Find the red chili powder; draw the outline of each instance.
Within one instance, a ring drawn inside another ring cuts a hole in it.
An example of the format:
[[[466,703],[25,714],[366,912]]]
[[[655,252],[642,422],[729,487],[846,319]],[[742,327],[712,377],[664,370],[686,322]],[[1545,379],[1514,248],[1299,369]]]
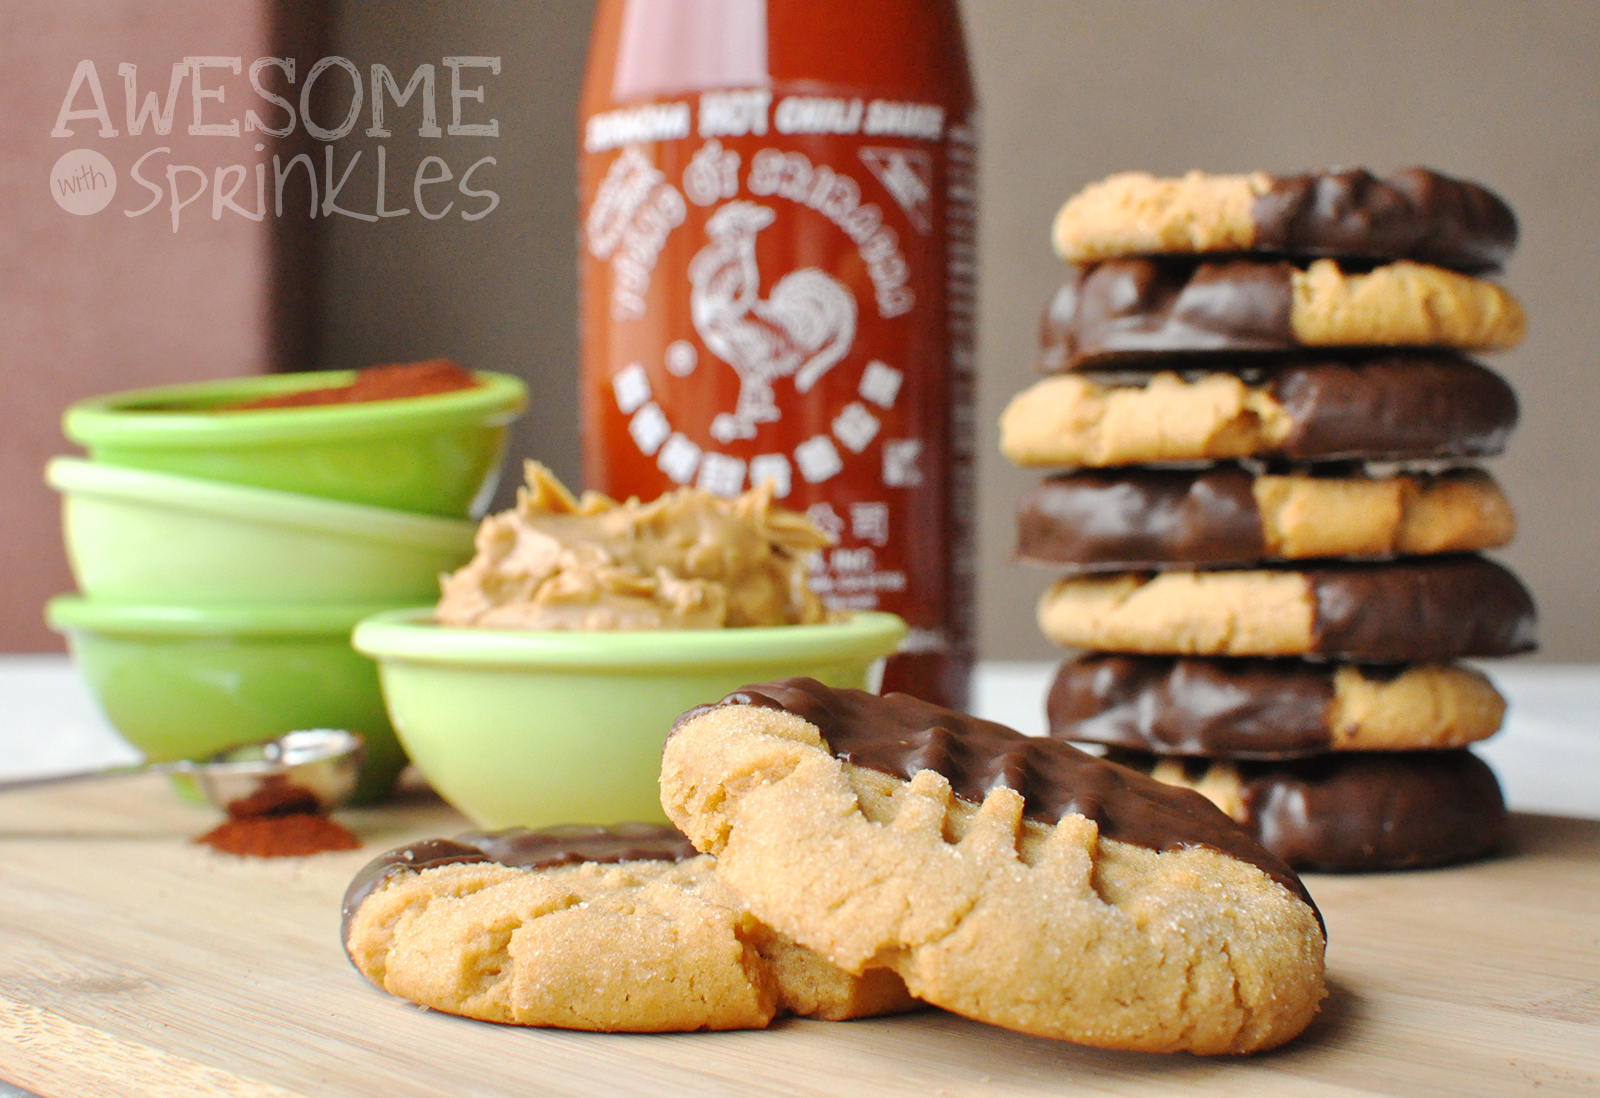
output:
[[[322,852],[356,849],[361,846],[360,840],[345,827],[323,816],[303,812],[294,814],[232,818],[194,840],[224,852],[242,856],[261,857],[303,856]]]
[[[239,818],[308,813],[316,813],[321,805],[315,793],[294,784],[283,774],[271,774],[264,779],[250,796],[236,799],[227,804],[226,811],[231,818]]]
[[[300,407],[367,402],[429,395],[478,387],[480,383],[473,375],[449,359],[437,359],[418,363],[379,365],[360,370],[349,385],[298,391],[219,407],[218,411],[237,411]]]

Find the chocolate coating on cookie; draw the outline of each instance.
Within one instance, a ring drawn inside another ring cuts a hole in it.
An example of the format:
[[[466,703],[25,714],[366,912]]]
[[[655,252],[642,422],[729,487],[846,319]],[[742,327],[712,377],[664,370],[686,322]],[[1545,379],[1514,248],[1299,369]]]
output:
[[[811,678],[795,678],[747,686],[711,706],[699,707],[681,715],[674,729],[717,706],[743,705],[774,709],[797,716],[816,727],[837,759],[908,781],[920,770],[932,770],[947,778],[956,797],[980,804],[991,789],[1006,787],[1024,796],[1024,817],[1049,825],[1074,812],[1096,822],[1103,837],[1160,852],[1201,845],[1253,865],[1314,907],[1302,883],[1286,865],[1250,840],[1202,797],[1149,780],[1057,740],[1027,737],[1007,727],[897,693],[879,696],[856,690],[830,688]]]
[[[1119,655],[1087,655],[1061,664],[1046,697],[1047,724],[1052,737],[1147,751],[1155,754],[1247,758],[1276,758],[1302,756],[1328,750],[1333,742],[1327,714],[1334,697],[1333,669],[1296,660],[1233,659],[1227,660]]]
[[[454,864],[495,863],[514,868],[538,870],[585,862],[611,864],[632,861],[680,861],[697,856],[692,844],[677,829],[660,824],[634,823],[606,827],[574,825],[535,830],[516,828],[493,832],[469,832],[455,839],[427,839],[386,852],[359,871],[347,889],[342,904],[342,939],[348,938],[349,923],[360,904],[396,873],[417,872]]]
[[[1072,369],[1090,360],[1169,353],[1281,351],[1298,347],[1292,325],[1292,266],[1287,262],[1234,261],[1206,262],[1126,258],[1075,269],[1048,305],[1041,327],[1041,371],[1050,372]]]
[[[1245,762],[1235,764],[1242,825],[1267,848],[1298,869],[1310,871],[1351,872],[1413,868],[1451,864],[1490,854],[1504,839],[1508,823],[1503,798],[1493,771],[1468,750],[1460,749],[1387,754],[1328,755],[1281,763]],[[1148,772],[1158,764],[1159,757],[1116,750],[1115,759]],[[1199,780],[1206,767],[1198,761],[1186,776]]]
[[[1516,245],[1519,228],[1511,208],[1488,188],[1422,168],[1409,168],[1380,179],[1361,169],[1273,177],[1269,191],[1256,197],[1251,207],[1256,249],[1286,254],[1379,259],[1409,259],[1471,273],[1499,270]]]
[[[1533,650],[1537,644],[1536,611],[1529,592],[1509,570],[1484,558],[1468,555],[1410,559],[1378,565],[1336,564],[1304,570],[1314,599],[1313,655],[1375,663],[1442,661],[1463,657],[1508,655]]]
[[[1496,372],[1455,355],[1417,352],[1366,359],[1330,360],[1286,364],[1271,369],[1268,391],[1287,413],[1293,426],[1275,452],[1292,460],[1450,458],[1491,456],[1501,452],[1520,415],[1515,392]]]
[[[1293,865],[1313,870],[1345,872],[1450,864],[1486,855],[1504,839],[1507,823],[1503,797],[1492,770],[1468,750],[1452,750],[1376,756],[1323,757],[1286,764],[1242,763],[1239,767],[1247,825],[1267,847]]]
[[[1025,494],[1018,508],[1016,554],[1021,559],[1069,566],[1082,570],[1130,570],[1144,567],[1252,563],[1266,555],[1262,521],[1252,489],[1254,477],[1238,466],[1220,465],[1202,471],[1145,469],[1093,470],[1048,478]]]

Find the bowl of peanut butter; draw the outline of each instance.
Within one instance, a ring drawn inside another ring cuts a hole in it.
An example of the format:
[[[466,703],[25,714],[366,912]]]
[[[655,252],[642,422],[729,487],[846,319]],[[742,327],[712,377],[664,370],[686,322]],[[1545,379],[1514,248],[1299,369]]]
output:
[[[687,487],[648,502],[616,501],[592,492],[574,498],[543,466],[531,462],[515,508],[482,521],[472,562],[441,580],[442,596],[436,607],[379,614],[356,626],[355,649],[375,659],[392,722],[411,758],[440,794],[483,827],[663,820],[657,787],[661,746],[676,716],[695,705],[712,703],[746,683],[804,674],[834,686],[868,687],[877,662],[895,650],[907,628],[895,615],[873,612],[831,614],[806,584],[807,564],[831,539],[802,516],[776,505],[768,484],[729,500]]]

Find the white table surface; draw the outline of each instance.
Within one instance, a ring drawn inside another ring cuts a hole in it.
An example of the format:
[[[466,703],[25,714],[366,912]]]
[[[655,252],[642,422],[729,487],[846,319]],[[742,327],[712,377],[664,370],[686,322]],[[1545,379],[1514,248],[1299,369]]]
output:
[[[1555,665],[1510,662],[1483,666],[1511,703],[1506,725],[1498,735],[1474,748],[1497,772],[1510,806],[1517,810],[1600,819],[1600,665]],[[108,726],[68,657],[59,655],[0,655],[0,778],[63,772],[135,762],[141,756]],[[1047,662],[980,662],[974,681],[974,712],[1032,735],[1043,735],[1043,696],[1055,664]]]

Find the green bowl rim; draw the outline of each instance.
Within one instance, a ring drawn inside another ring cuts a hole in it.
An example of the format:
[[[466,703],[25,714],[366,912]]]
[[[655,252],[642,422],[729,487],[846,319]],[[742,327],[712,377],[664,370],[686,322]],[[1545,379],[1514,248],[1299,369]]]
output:
[[[115,392],[78,401],[65,409],[61,429],[70,440],[90,448],[123,445],[182,449],[281,442],[327,442],[343,436],[419,433],[472,423],[495,427],[507,425],[527,407],[527,385],[520,377],[487,371],[472,371],[482,384],[476,388],[422,396],[348,404],[228,413],[202,411],[208,405],[348,383],[356,374],[354,370],[262,375],[195,382]],[[193,402],[195,411],[136,411],[139,405]]]
[[[304,494],[108,464],[67,456],[56,456],[46,463],[45,482],[66,496],[88,496],[153,504],[161,508],[241,520],[258,525],[272,525],[431,549],[471,551],[478,524],[470,521],[329,499]]]
[[[905,621],[891,613],[859,610],[840,623],[696,630],[590,632],[572,631],[521,631],[442,626],[429,622],[433,607],[381,612],[357,624],[351,641],[356,650],[377,660],[461,668],[554,668],[600,670],[695,669],[823,658],[877,658],[892,653],[908,630]]]
[[[406,602],[235,604],[196,606],[117,602],[68,593],[52,597],[45,606],[45,620],[54,631],[133,636],[172,636],[347,637],[357,623],[380,612],[417,608],[413,600]]]

